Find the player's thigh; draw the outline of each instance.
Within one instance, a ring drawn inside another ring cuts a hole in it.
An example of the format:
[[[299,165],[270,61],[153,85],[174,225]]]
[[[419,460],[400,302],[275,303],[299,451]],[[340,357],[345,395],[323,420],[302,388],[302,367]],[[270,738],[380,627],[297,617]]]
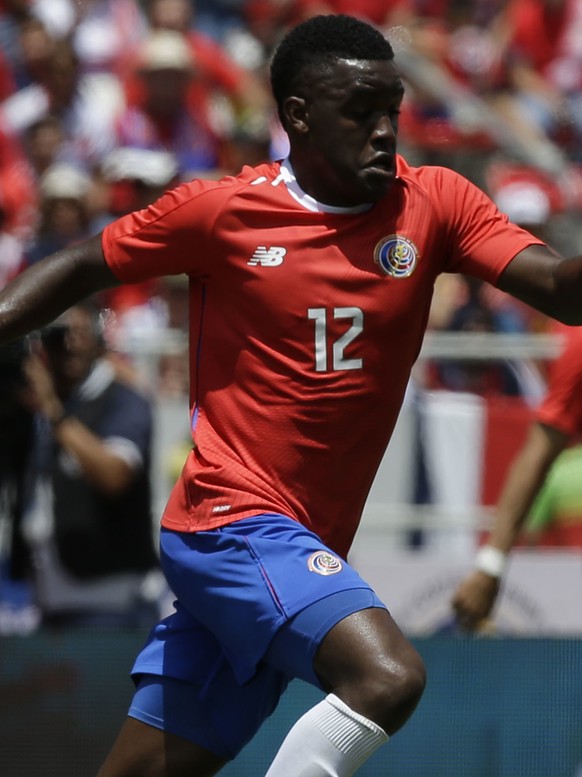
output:
[[[326,691],[332,690],[327,677],[327,673],[321,673],[317,660],[323,643],[327,641],[329,634],[355,614],[376,610],[388,614],[383,604],[371,588],[362,586],[362,580],[353,572],[353,585],[358,586],[353,588],[341,588],[328,595],[314,601],[305,607],[279,629],[267,651],[265,661],[286,675],[299,678]],[[348,585],[352,571],[348,565],[343,563],[344,585]]]
[[[422,661],[417,651],[400,629],[387,610],[378,608],[357,610],[338,622],[324,637],[314,657],[314,667],[323,684],[329,689],[359,681],[384,667],[397,672],[399,667],[421,669]]]
[[[134,718],[127,717],[111,750],[96,777],[194,777],[210,777],[218,773],[227,761],[197,744],[183,738],[156,728]]]

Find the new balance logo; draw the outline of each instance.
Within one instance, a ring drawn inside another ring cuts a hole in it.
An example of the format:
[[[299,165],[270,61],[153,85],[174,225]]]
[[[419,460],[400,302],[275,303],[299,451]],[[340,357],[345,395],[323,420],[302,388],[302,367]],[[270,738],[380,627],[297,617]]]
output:
[[[273,246],[269,247],[263,246],[258,246],[253,255],[247,264],[253,266],[261,265],[262,266],[276,266],[281,265],[287,252],[286,248],[278,246]]]

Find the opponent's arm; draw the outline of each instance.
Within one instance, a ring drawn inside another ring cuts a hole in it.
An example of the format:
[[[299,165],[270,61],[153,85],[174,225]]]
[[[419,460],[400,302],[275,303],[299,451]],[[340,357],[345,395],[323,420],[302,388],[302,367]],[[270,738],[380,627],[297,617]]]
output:
[[[477,555],[475,569],[461,582],[452,599],[452,605],[460,625],[465,629],[474,630],[490,613],[496,600],[504,569],[504,562],[525,522],[534,501],[552,464],[568,442],[569,436],[554,428],[535,421],[531,426],[525,443],[510,469],[498,502],[492,529],[486,544]]]
[[[100,290],[119,284],[105,262],[101,242],[101,236],[97,235],[79,244],[53,254],[28,268],[0,291],[0,346],[48,323],[74,304]]]

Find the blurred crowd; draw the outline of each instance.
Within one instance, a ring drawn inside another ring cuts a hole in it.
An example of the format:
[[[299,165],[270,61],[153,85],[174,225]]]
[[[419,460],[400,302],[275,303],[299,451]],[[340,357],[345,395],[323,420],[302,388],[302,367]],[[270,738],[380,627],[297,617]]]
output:
[[[360,16],[384,29],[394,46],[408,89],[401,116],[400,147],[412,163],[444,164],[459,170],[487,190],[508,216],[564,251],[573,250],[577,235],[574,223],[582,204],[582,0],[238,0],[0,0],[0,285],[46,255],[100,230],[107,222],[128,211],[146,206],[172,185],[196,176],[215,178],[238,170],[244,165],[285,156],[288,144],[276,117],[268,83],[268,65],[273,48],[288,27],[315,13],[344,13]],[[128,352],[167,330],[185,331],[186,291],[181,279],[163,280],[110,291],[100,302],[108,311],[107,338],[113,349]],[[432,328],[446,330],[524,332],[545,330],[549,323],[501,295],[449,276],[437,287]],[[510,376],[488,372],[480,378],[460,367],[430,372],[428,379],[436,386],[500,393],[521,391]],[[186,390],[181,364],[166,353],[161,360],[161,393],[178,394]]]

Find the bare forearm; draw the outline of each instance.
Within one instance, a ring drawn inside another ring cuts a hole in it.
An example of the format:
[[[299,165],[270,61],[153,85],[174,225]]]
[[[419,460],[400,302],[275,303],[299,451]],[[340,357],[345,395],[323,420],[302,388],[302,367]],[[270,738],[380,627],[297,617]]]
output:
[[[0,292],[0,345],[13,340],[51,321],[72,305],[97,291],[118,283],[104,261],[101,246],[101,237],[97,236],[82,244],[56,253],[26,270]]]
[[[564,260],[557,265],[554,271],[554,280],[557,291],[557,303],[551,315],[566,324],[573,325],[582,325],[582,255]]]
[[[582,255],[566,259],[550,253],[547,248],[540,246],[532,246],[517,256],[508,266],[499,279],[498,287],[509,293],[547,315],[567,325],[582,325]]]
[[[488,544],[507,554],[511,549],[524,524],[534,500],[543,482],[547,469],[527,470],[527,460],[520,458],[513,466],[498,505]]]
[[[567,443],[567,437],[556,430],[535,423],[530,430],[527,441],[521,452],[513,463],[499,500],[493,526],[487,543],[505,553],[510,551],[526,520],[532,505],[554,460]]]
[[[567,441],[567,436],[555,429],[535,423],[530,428],[527,441],[512,466],[498,502],[495,520],[486,545],[480,549],[475,560],[475,568],[459,585],[452,598],[452,606],[462,627],[471,630],[476,628],[491,612],[498,594],[507,556],[514,544],[550,466]]]

